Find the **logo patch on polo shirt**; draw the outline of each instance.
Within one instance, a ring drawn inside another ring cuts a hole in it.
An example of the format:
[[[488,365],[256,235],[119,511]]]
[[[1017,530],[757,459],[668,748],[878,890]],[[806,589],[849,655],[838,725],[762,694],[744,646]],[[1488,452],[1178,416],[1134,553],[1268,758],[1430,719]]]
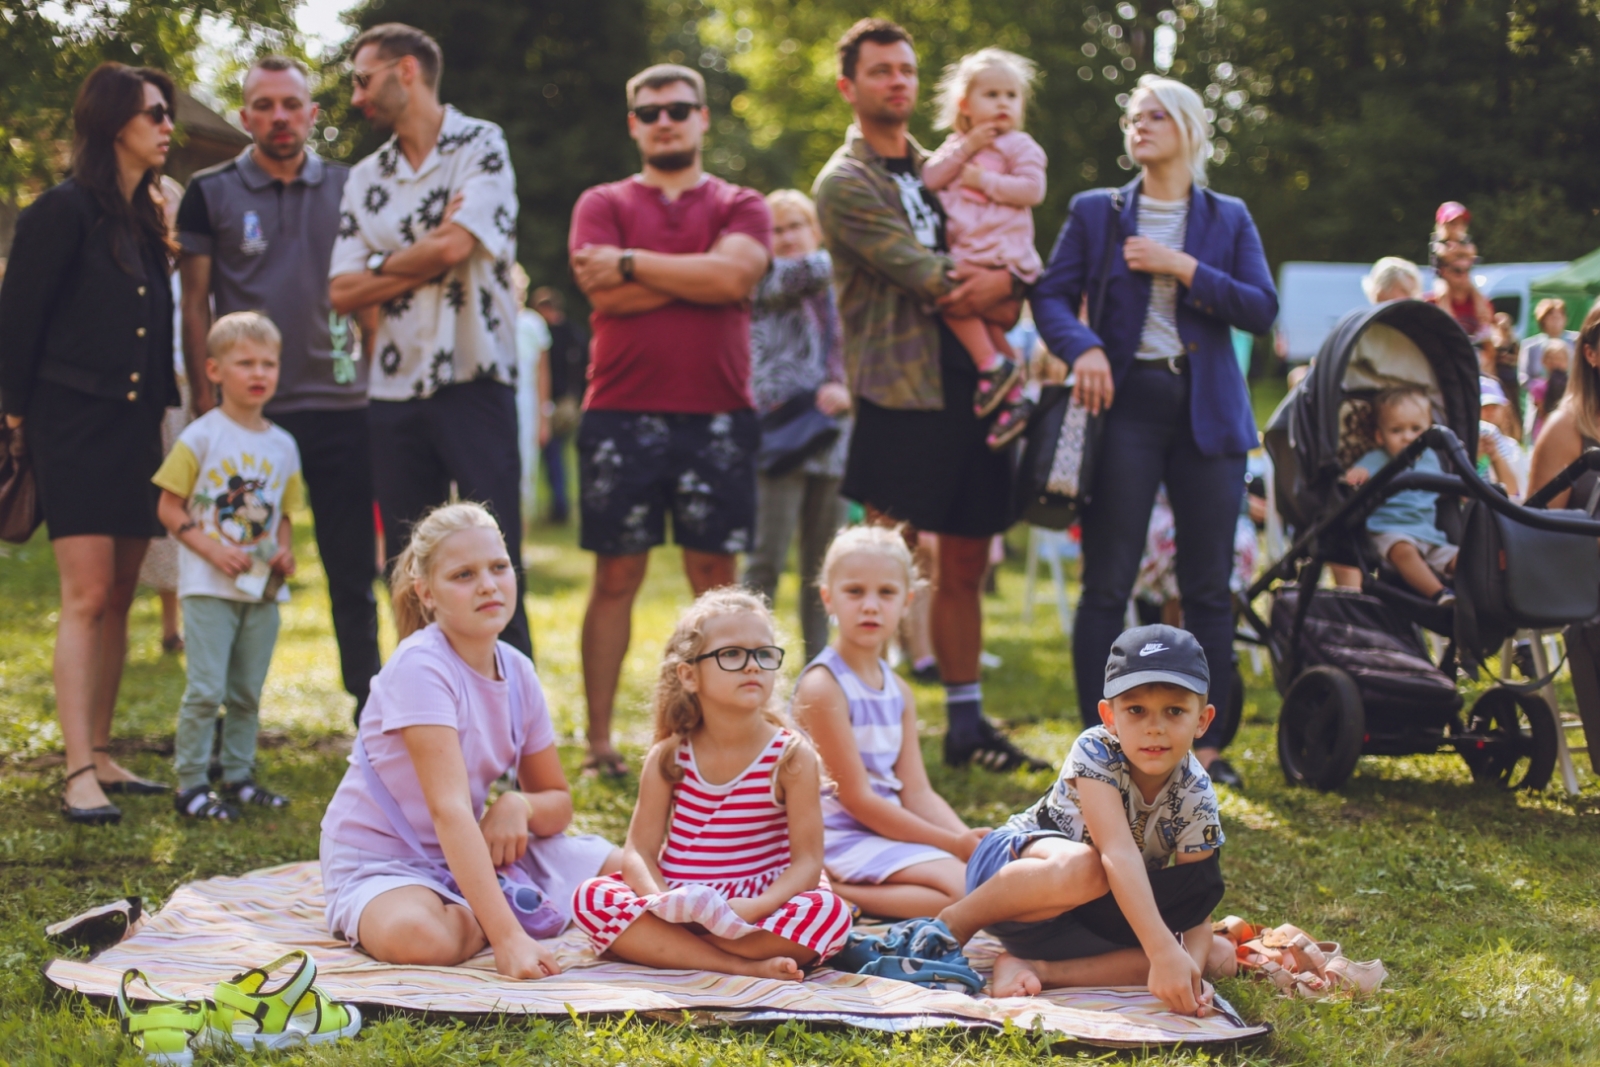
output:
[[[268,244],[263,234],[258,213],[253,210],[247,210],[243,216],[243,237],[240,247],[241,252],[248,255],[259,255],[267,250]]]

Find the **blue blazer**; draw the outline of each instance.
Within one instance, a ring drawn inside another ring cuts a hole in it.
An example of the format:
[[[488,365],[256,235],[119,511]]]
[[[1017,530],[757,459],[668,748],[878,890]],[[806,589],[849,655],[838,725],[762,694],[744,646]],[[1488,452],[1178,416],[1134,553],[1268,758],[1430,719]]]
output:
[[[1278,299],[1256,228],[1242,200],[1197,186],[1191,192],[1184,247],[1198,262],[1191,287],[1179,284],[1176,317],[1179,336],[1190,359],[1192,428],[1198,449],[1207,456],[1241,454],[1257,446],[1258,438],[1246,383],[1236,361],[1229,326],[1257,334],[1269,333],[1277,315]],[[1121,217],[1113,216],[1111,189],[1089,190],[1074,197],[1047,268],[1029,298],[1036,324],[1049,351],[1071,364],[1088,348],[1104,349],[1118,387],[1135,360],[1151,295],[1151,274],[1129,270],[1121,248],[1126,238],[1137,234],[1137,201],[1142,178],[1124,185]],[[1091,301],[1109,225],[1119,226],[1100,324],[1094,331],[1077,319],[1085,294]]]

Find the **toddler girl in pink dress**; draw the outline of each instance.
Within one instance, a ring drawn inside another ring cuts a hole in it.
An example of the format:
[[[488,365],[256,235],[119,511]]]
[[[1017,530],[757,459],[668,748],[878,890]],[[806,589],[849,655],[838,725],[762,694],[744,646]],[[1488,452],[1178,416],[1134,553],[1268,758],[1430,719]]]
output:
[[[947,68],[938,88],[939,126],[953,132],[925,164],[921,175],[926,186],[939,194],[947,216],[947,233],[952,255],[958,263],[1005,269],[1029,284],[1037,279],[1043,266],[1035,245],[1031,207],[1042,202],[1045,192],[1046,155],[1037,142],[1022,131],[1024,104],[1037,70],[1034,62],[999,48],[983,48]],[[1022,394],[1024,371],[1005,339],[1003,328],[978,317],[946,317],[946,322],[970,353],[980,373],[973,406],[980,419],[1000,409],[988,439],[991,448],[1003,448],[1024,430],[1032,405]]]

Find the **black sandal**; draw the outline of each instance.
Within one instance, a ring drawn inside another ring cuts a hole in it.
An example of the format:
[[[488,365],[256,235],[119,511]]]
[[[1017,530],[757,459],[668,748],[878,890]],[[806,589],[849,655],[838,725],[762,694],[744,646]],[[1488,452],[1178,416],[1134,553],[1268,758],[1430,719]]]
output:
[[[118,823],[122,815],[121,810],[111,803],[92,808],[80,808],[69,805],[63,795],[60,806],[61,813],[70,822],[83,825],[106,825]],[[83,774],[95,770],[93,762],[66,775],[61,783],[63,787],[73,779]]]
[[[177,794],[174,799],[175,808],[180,815],[188,818],[227,822],[240,820],[241,816],[240,812],[223,801],[207,784]]]
[[[110,781],[96,779],[103,790],[107,795],[160,795],[170,791],[170,786],[136,776],[129,779]],[[110,753],[109,746],[101,746],[91,749],[97,753]]]
[[[290,803],[289,798],[262,787],[252,779],[247,779],[237,782],[224,782],[221,788],[221,794],[238,805],[242,810],[245,805],[250,805],[278,809],[285,807]]]

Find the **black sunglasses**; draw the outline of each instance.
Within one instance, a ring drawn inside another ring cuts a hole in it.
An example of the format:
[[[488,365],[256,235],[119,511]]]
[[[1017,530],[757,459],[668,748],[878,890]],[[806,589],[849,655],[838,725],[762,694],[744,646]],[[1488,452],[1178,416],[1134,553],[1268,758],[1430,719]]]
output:
[[[155,126],[161,126],[169,120],[176,121],[176,111],[163,103],[142,109],[137,113],[146,115]]]
[[[707,659],[714,658],[721,669],[732,672],[743,671],[752,658],[760,669],[774,671],[781,667],[784,657],[784,650],[776,646],[765,646],[754,648],[746,648],[735,646],[727,646],[693,658],[689,662],[697,663]]]
[[[631,109],[631,113],[643,124],[654,125],[664,112],[674,122],[684,122],[695,111],[699,110],[701,105],[685,102],[674,102],[662,105],[641,105]]]

